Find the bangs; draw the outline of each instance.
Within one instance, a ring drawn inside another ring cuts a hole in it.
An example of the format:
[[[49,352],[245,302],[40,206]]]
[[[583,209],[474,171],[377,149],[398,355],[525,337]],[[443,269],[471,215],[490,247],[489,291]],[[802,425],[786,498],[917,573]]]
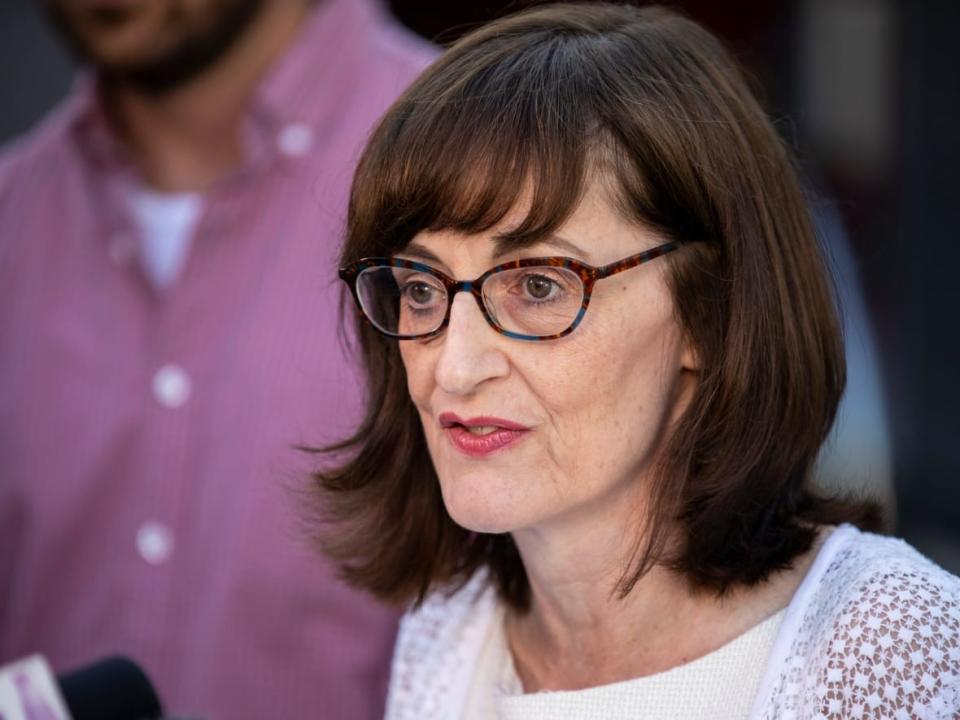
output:
[[[490,230],[516,207],[523,207],[523,218],[497,236],[507,249],[529,245],[554,232],[576,208],[585,190],[585,181],[603,148],[601,125],[593,102],[596,89],[564,38],[546,33],[540,41],[513,48],[501,38],[492,52],[454,55],[439,67],[430,68],[390,110],[373,136],[358,171],[353,190],[348,261],[375,255],[389,256],[401,250],[419,231],[455,230],[469,235]]]

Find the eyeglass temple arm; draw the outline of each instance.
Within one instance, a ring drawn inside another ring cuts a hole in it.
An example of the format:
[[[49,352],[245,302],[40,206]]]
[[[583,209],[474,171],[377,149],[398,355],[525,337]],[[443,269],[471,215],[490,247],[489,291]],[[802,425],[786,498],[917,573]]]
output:
[[[613,275],[653,260],[677,249],[682,243],[682,241],[671,241],[649,249],[642,252],[607,265],[596,268],[595,279],[601,279]]]

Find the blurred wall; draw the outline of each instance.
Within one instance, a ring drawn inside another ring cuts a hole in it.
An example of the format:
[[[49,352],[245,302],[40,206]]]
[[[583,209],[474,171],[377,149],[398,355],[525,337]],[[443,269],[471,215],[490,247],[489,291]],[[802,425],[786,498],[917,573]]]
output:
[[[39,0],[1,0],[0,5],[0,143],[25,130],[46,110],[68,91],[73,63],[50,32],[39,8]]]
[[[960,26],[960,3],[922,0],[900,3],[900,28],[898,128],[899,158],[888,181],[897,215],[888,228],[886,261],[876,271],[875,285],[901,301],[885,303],[890,312],[887,348],[891,350],[892,388],[899,413],[898,489],[902,496],[903,528],[939,558],[941,546],[960,537],[960,294],[960,180],[957,173],[960,168],[960,68],[957,31]]]

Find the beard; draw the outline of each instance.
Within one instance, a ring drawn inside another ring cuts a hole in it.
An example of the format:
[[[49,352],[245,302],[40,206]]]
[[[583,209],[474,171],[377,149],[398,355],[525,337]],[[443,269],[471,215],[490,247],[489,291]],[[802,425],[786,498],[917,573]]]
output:
[[[123,57],[110,56],[102,51],[101,40],[110,33],[119,32],[136,20],[136,9],[109,5],[78,11],[73,0],[47,0],[45,4],[50,18],[72,52],[81,62],[93,66],[106,86],[123,85],[150,95],[166,94],[189,82],[217,63],[250,29],[268,0],[210,0],[202,10],[192,13],[171,11],[163,28],[158,31],[158,47],[137,53],[129,52]]]

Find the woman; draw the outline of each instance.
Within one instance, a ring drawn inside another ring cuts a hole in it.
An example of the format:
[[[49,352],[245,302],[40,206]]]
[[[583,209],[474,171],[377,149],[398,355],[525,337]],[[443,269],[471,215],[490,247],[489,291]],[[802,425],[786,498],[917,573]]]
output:
[[[842,345],[828,282],[788,154],[727,54],[704,29],[667,11],[595,4],[542,7],[487,26],[453,46],[389,111],[370,140],[354,181],[341,274],[357,301],[360,344],[370,385],[368,413],[355,436],[333,450],[353,453],[316,477],[328,515],[324,543],[350,581],[388,600],[413,604],[397,640],[387,717],[712,717],[955,717],[960,708],[960,585],[904,544],[865,532],[877,523],[870,506],[817,496],[807,481],[845,385]]]

